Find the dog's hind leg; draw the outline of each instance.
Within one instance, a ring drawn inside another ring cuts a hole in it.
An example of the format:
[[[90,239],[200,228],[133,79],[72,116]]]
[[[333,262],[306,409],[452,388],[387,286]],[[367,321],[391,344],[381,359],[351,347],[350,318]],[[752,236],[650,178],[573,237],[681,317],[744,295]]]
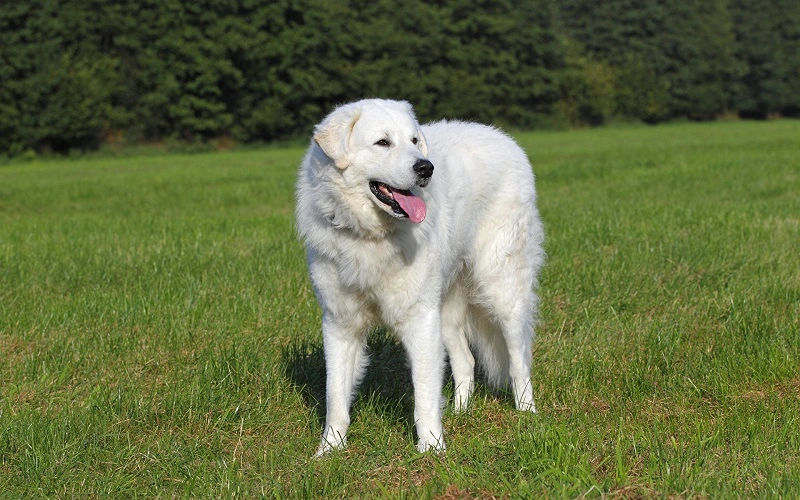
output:
[[[471,351],[466,334],[466,329],[470,327],[467,323],[470,321],[466,294],[461,283],[457,280],[445,298],[442,308],[441,330],[444,343],[449,359],[454,381],[454,408],[457,413],[466,410],[474,389],[474,369],[475,361]]]
[[[539,242],[541,230],[536,219],[529,214],[527,220],[524,215],[514,224],[502,225],[494,230],[491,239],[487,239],[484,253],[479,258],[475,266],[478,300],[484,307],[488,317],[500,327],[507,351],[504,356],[513,392],[516,406],[520,410],[535,411],[531,379],[532,346],[538,299],[534,291],[537,281],[537,273],[543,259],[543,253]]]
[[[509,365],[509,373],[517,409],[527,411],[536,412],[533,395],[531,377],[532,348],[533,332],[533,312],[530,308],[531,301],[524,301],[521,311],[504,321],[502,327],[505,340],[508,347]]]
[[[492,294],[484,300],[490,304],[484,303],[492,317],[491,322],[480,329],[481,340],[476,344],[483,349],[482,361],[490,382],[503,386],[510,381],[517,409],[536,412],[531,381],[532,350],[535,298],[532,292],[519,287],[514,290],[510,284],[503,293]],[[508,294],[511,289],[514,293]]]

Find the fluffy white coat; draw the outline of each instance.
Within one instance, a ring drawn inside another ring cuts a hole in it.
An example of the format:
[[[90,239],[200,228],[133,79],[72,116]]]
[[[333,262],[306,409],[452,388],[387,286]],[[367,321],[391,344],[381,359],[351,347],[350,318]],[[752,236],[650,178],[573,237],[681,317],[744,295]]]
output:
[[[372,99],[338,107],[317,126],[309,149],[301,165],[296,190],[296,214],[299,233],[305,241],[310,275],[323,313],[322,329],[326,364],[326,421],[318,456],[345,445],[351,401],[367,366],[366,335],[377,322],[390,327],[405,347],[410,364],[414,389],[414,414],[419,450],[444,450],[442,419],[445,351],[449,358],[455,385],[455,411],[466,409],[474,387],[474,350],[491,385],[511,385],[518,409],[535,411],[530,375],[532,343],[537,310],[537,276],[544,259],[542,246],[544,235],[537,208],[533,173],[525,153],[511,138],[491,126],[454,121],[419,125],[409,103]],[[432,164],[432,173],[425,168],[427,158]]]

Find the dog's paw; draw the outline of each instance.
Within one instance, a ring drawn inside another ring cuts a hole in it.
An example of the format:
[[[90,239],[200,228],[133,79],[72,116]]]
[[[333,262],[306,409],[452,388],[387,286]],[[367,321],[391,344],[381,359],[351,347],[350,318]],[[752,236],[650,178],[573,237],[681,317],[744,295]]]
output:
[[[327,436],[323,436],[323,438],[319,446],[315,455],[316,458],[324,457],[334,451],[343,449],[347,447],[346,438],[339,438],[338,436],[331,438]]]
[[[442,453],[446,451],[446,447],[443,438],[434,439],[432,435],[429,439],[420,439],[417,445],[417,448],[420,453],[424,453],[429,452]]]
[[[454,395],[454,409],[455,413],[462,413],[468,409],[470,401],[474,388],[473,381],[460,384],[457,388]]]
[[[527,411],[532,413],[536,413],[532,388],[530,379],[527,377],[513,380],[513,389],[516,408],[521,411]]]

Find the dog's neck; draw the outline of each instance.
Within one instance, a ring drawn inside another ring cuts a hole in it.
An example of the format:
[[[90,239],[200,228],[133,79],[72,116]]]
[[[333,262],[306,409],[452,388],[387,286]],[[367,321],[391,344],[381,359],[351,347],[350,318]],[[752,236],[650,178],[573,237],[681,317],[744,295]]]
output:
[[[351,232],[354,237],[365,239],[382,239],[396,230],[395,221],[375,207],[367,205],[357,205],[352,202],[357,196],[342,196],[338,190],[320,191],[317,198],[317,210],[325,224],[338,231],[344,231]]]
[[[366,221],[355,217],[352,213],[345,210],[339,210],[336,209],[322,212],[322,216],[326,223],[332,228],[337,231],[350,232],[356,237],[364,239],[382,239],[395,230],[395,228],[392,220],[380,213],[376,214],[375,220]]]

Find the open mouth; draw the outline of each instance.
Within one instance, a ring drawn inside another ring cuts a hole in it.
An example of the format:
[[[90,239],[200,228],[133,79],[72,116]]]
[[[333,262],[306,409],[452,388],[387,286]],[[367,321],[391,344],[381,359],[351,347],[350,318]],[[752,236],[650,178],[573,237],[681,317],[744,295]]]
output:
[[[380,202],[388,206],[396,217],[408,218],[415,223],[419,223],[423,221],[426,215],[426,206],[423,200],[408,190],[403,190],[392,187],[384,183],[376,181],[370,181],[369,185],[372,193]]]

